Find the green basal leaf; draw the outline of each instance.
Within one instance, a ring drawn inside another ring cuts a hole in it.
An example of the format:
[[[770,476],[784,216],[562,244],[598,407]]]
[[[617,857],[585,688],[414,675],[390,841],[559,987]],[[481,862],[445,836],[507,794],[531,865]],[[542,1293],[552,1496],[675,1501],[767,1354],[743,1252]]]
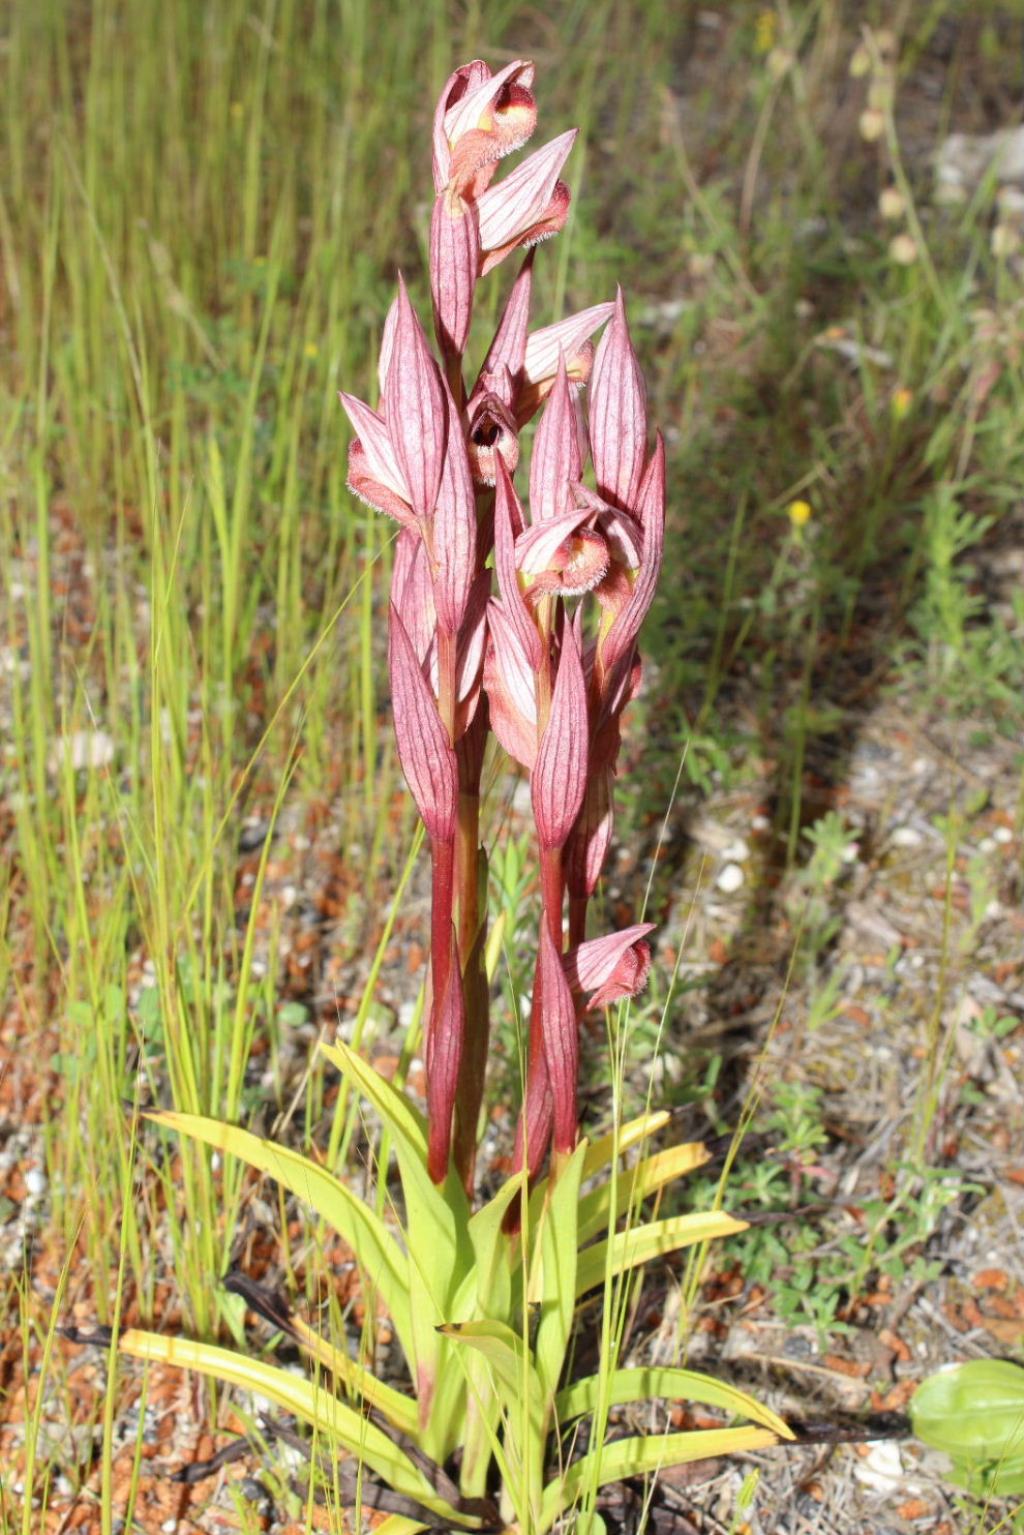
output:
[[[436,1327],[451,1314],[460,1283],[473,1266],[473,1251],[468,1232],[470,1213],[467,1195],[453,1170],[441,1189],[434,1184],[427,1169],[427,1142],[424,1121],[409,1100],[356,1053],[340,1043],[320,1046],[323,1053],[368,1100],[393,1135],[404,1197],[410,1283],[416,1291],[411,1308],[413,1355],[408,1359],[417,1385],[421,1446],[439,1461],[454,1447],[450,1436],[461,1420],[464,1385],[459,1372],[446,1373],[442,1367],[442,1348]]]
[[[660,1131],[671,1121],[670,1111],[662,1110],[643,1115],[616,1130],[612,1131],[588,1144],[580,1182],[585,1182],[610,1166],[614,1159]],[[545,1177],[535,1185],[534,1195],[546,1196],[548,1181]]]
[[[336,1348],[305,1321],[292,1312],[289,1318],[290,1329],[301,1348],[331,1373],[350,1399],[370,1405],[387,1417],[394,1427],[411,1438],[416,1438],[419,1429],[418,1416],[415,1402],[380,1380],[341,1349]]]
[[[587,1148],[585,1140],[563,1163],[553,1183],[549,1183],[549,1193],[539,1220],[539,1229],[529,1293],[530,1299],[539,1304],[540,1313],[535,1342],[536,1371],[540,1389],[546,1402],[552,1402],[560,1382],[575,1313],[578,1254],[577,1221],[580,1185]],[[536,1267],[538,1249],[540,1261],[539,1274]]]
[[[428,1530],[430,1526],[404,1516],[396,1515],[390,1515],[375,1527],[374,1535],[417,1535],[417,1532]]]
[[[152,1122],[177,1131],[240,1160],[271,1176],[310,1207],[348,1242],[367,1276],[383,1300],[408,1358],[412,1358],[413,1335],[409,1299],[409,1264],[396,1241],[369,1207],[328,1171],[309,1158],[245,1130],[209,1118],[170,1111],[151,1111],[144,1116]]]
[[[1004,1360],[974,1360],[941,1369],[921,1384],[911,1400],[909,1410],[914,1432],[924,1443],[953,1457],[955,1478],[974,1492],[995,1496],[1009,1496],[1024,1491],[1024,1367]]]
[[[132,1329],[122,1334],[117,1343],[121,1352],[137,1358],[195,1370],[214,1379],[254,1391],[316,1428],[329,1445],[332,1441],[357,1458],[395,1490],[414,1499],[432,1512],[457,1521],[459,1517],[394,1441],[368,1419],[316,1384],[285,1370],[216,1346]]]
[[[634,1168],[622,1170],[617,1181],[615,1221],[640,1204],[643,1200],[680,1177],[705,1164],[710,1158],[704,1144],[695,1142],[675,1146],[644,1159]],[[582,1244],[606,1230],[614,1221],[610,1219],[612,1183],[606,1180],[581,1198],[578,1219],[578,1242]]]
[[[652,1259],[697,1243],[735,1234],[748,1228],[745,1223],[718,1210],[684,1215],[635,1227],[588,1247],[580,1254],[576,1279],[576,1298],[604,1283],[611,1245],[610,1264],[612,1274],[617,1275]]]
[[[545,1417],[545,1398],[525,1340],[509,1325],[500,1321],[483,1320],[461,1324],[448,1324],[440,1330],[455,1343],[472,1349],[484,1357],[494,1377],[505,1429],[506,1444],[515,1445],[517,1460],[522,1464],[524,1452],[524,1426],[531,1441],[530,1451],[538,1476],[543,1464],[543,1441]],[[527,1412],[527,1423],[523,1424],[523,1407]]]
[[[471,1217],[468,1228],[475,1256],[474,1270],[470,1288],[480,1312],[485,1317],[501,1318],[509,1314],[512,1295],[512,1280],[509,1253],[511,1240],[501,1228],[507,1211],[526,1185],[526,1171],[521,1171],[506,1181],[493,1198]],[[462,1320],[469,1314],[456,1309],[452,1319]]]
[[[718,1407],[769,1429],[780,1439],[791,1440],[795,1437],[783,1419],[750,1395],[702,1373],[674,1367],[648,1367],[616,1370],[604,1383],[599,1375],[586,1378],[561,1391],[556,1400],[556,1412],[561,1423],[596,1412],[603,1386],[608,1407],[628,1402],[654,1399],[685,1400]]]
[[[597,1487],[628,1478],[651,1474],[668,1467],[720,1456],[771,1447],[778,1442],[775,1434],[759,1426],[698,1431],[687,1433],[627,1438],[606,1445],[574,1462],[559,1480],[549,1484],[544,1493],[538,1535],[543,1535],[577,1500],[587,1486]]]

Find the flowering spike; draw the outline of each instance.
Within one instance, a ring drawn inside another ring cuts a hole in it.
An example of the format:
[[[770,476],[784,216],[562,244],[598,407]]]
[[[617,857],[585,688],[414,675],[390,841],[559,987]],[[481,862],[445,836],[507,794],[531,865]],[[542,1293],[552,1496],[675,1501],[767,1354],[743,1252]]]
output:
[[[555,382],[536,432],[530,471],[530,499],[532,516],[535,523],[559,516],[570,508],[570,484],[579,479],[581,468],[579,444],[563,354],[559,361]]]
[[[565,844],[582,805],[587,781],[588,721],[586,690],[576,623],[567,622],[564,627],[557,675],[552,693],[549,719],[541,739],[531,780],[533,810],[542,849],[560,848]]]
[[[541,639],[519,585],[516,552],[516,535],[522,530],[523,513],[508,473],[503,464],[498,464],[495,510],[495,565],[504,608],[532,670],[536,673],[540,667],[543,654]]]
[[[456,757],[412,643],[396,607],[392,603],[390,625],[390,670],[395,731],[399,757],[404,774],[428,833],[434,841],[449,842],[454,837],[458,787]]]
[[[384,415],[397,460],[409,488],[411,505],[418,518],[426,522],[433,516],[444,462],[447,417],[439,370],[431,354],[421,325],[409,300],[404,282],[400,274],[397,319],[392,357],[385,384]]]
[[[430,271],[436,335],[444,357],[460,359],[468,340],[480,255],[476,208],[456,191],[448,189],[436,198],[431,224],[430,251]]]
[[[527,158],[509,175],[483,192],[478,199],[480,237],[483,254],[482,275],[491,270],[512,250],[521,245],[534,243],[563,227],[568,212],[569,192],[558,176],[576,138],[577,130],[569,130]]]
[[[452,926],[446,986],[443,997],[434,1001],[426,1042],[425,1059],[429,1118],[428,1171],[434,1183],[441,1184],[447,1175],[451,1143],[452,1125],[465,1032],[465,1003],[455,930]]]
[[[553,1107],[553,1145],[556,1153],[571,1151],[576,1141],[578,1125],[577,1096],[578,1072],[578,1026],[572,992],[547,922],[541,924],[540,951],[540,1015],[544,1054]]]
[[[612,320],[597,349],[590,388],[590,427],[592,454],[599,492],[613,504],[628,511],[634,507],[642,476],[646,451],[646,392],[642,373],[631,341],[621,288],[618,288]]]
[[[447,442],[434,522],[434,547],[436,563],[435,600],[439,627],[451,634],[457,633],[464,619],[470,590],[476,571],[476,506],[465,441],[460,428],[457,410],[446,382],[442,380],[444,406],[448,419]]]
[[[654,597],[663,557],[666,483],[664,443],[659,431],[651,459],[644,473],[637,501],[637,510],[643,533],[643,551],[638,575],[629,600],[615,619],[601,647],[602,664],[606,672],[610,672],[630,651]]]

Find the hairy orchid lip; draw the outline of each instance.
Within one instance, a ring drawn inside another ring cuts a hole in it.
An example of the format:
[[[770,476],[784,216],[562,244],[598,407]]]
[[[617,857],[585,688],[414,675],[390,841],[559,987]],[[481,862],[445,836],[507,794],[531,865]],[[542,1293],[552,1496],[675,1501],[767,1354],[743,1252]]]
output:
[[[540,572],[534,579],[527,594],[530,600],[537,601],[541,596],[552,592],[562,596],[579,596],[596,588],[608,573],[610,556],[608,546],[601,534],[591,529],[583,529],[567,537],[559,547],[547,570]]]
[[[468,434],[467,447],[473,479],[478,486],[492,487],[496,481],[498,458],[503,461],[510,474],[514,472],[519,460],[519,442],[512,416],[498,396],[488,393],[482,397],[472,414]]]

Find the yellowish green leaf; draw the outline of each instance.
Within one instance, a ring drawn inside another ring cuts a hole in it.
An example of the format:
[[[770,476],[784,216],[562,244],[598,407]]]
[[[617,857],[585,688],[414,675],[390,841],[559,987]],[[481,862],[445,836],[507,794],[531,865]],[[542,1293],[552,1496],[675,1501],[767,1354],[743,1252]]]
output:
[[[665,1468],[715,1457],[768,1448],[778,1443],[777,1435],[757,1426],[621,1439],[591,1452],[572,1464],[560,1478],[545,1489],[538,1531],[543,1535],[563,1513],[572,1507],[587,1486],[597,1487],[629,1478],[656,1473]]]
[[[133,1357],[197,1371],[219,1381],[256,1392],[315,1428],[328,1443],[334,1442],[360,1460],[393,1489],[416,1500],[426,1508],[445,1517],[456,1518],[455,1512],[391,1438],[364,1416],[321,1387],[293,1373],[216,1346],[132,1329],[122,1334],[117,1343],[120,1351]]]
[[[559,1393],[556,1404],[559,1421],[563,1423],[597,1411],[602,1385],[608,1407],[634,1401],[644,1401],[652,1399],[685,1400],[718,1407],[734,1415],[742,1417],[771,1430],[781,1439],[791,1439],[795,1437],[784,1420],[747,1393],[699,1372],[673,1367],[648,1367],[615,1370],[605,1382],[598,1376],[587,1377]]]
[[[576,1280],[577,1298],[603,1283],[610,1258],[611,1274],[617,1275],[652,1259],[701,1242],[731,1235],[747,1229],[745,1223],[720,1210],[683,1215],[634,1227],[586,1248],[579,1256]]]
[[[705,1164],[710,1157],[703,1143],[695,1142],[672,1147],[644,1159],[635,1167],[621,1171],[616,1184],[615,1220],[638,1206],[641,1202],[680,1177]],[[606,1180],[580,1199],[578,1241],[582,1244],[609,1228],[612,1184]]]

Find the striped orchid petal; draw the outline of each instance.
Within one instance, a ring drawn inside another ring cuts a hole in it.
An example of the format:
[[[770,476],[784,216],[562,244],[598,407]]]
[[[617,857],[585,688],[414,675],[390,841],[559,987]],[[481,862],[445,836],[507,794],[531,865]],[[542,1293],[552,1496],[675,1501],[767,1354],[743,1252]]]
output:
[[[380,399],[383,401],[386,389],[386,382],[394,347],[395,335],[397,327],[399,303],[396,295],[389,308],[382,331],[378,364],[378,379]]]
[[[468,341],[480,255],[476,208],[457,192],[447,189],[436,198],[432,217],[430,240],[430,272],[436,337],[445,357],[461,358]]]
[[[457,410],[446,381],[442,379],[441,384],[448,423],[444,462],[434,521],[434,545],[436,564],[434,595],[438,623],[443,632],[457,634],[465,615],[470,589],[476,573],[476,503],[466,446],[460,426]]]
[[[428,662],[436,631],[437,621],[428,553],[417,529],[403,531],[397,542],[392,572],[391,601],[397,609],[421,666]]]
[[[481,369],[481,378],[506,368],[514,383],[524,368],[528,339],[528,326],[532,287],[532,273],[534,254],[531,249],[527,254],[510,291],[495,333]]]
[[[571,378],[573,366],[583,347],[596,330],[608,321],[615,309],[614,301],[606,301],[575,313],[556,323],[530,333],[526,342],[523,369],[529,384],[538,385],[545,381],[553,381],[560,355],[564,355]]]
[[[395,455],[409,489],[410,502],[417,517],[426,522],[433,516],[444,464],[448,420],[440,374],[400,274],[397,319],[392,356],[387,373],[383,400],[384,414]]]
[[[531,796],[539,843],[543,849],[562,848],[567,840],[581,808],[586,789],[588,748],[588,718],[586,688],[583,672],[577,623],[566,622],[547,724],[540,741],[531,778]]]
[[[502,464],[498,468],[495,508],[495,564],[504,611],[516,633],[530,669],[535,673],[540,669],[543,653],[541,638],[520,586],[518,574],[517,538],[522,536],[523,513],[507,470]]]
[[[484,685],[487,695],[492,728],[503,749],[517,762],[530,772],[534,767],[537,755],[537,720],[534,675],[514,628],[500,605],[492,600],[488,608],[488,630],[484,661]]]
[[[483,192],[478,201],[480,241],[483,254],[482,274],[488,272],[511,250],[524,243],[533,243],[562,227],[568,214],[569,190],[557,179],[576,138],[577,130],[569,130],[530,156],[510,174]]]
[[[571,497],[570,486],[579,479],[582,465],[579,440],[563,356],[559,362],[555,382],[536,431],[530,470],[530,504],[534,524],[558,517],[569,510]]]
[[[362,462],[368,475],[408,505],[410,501],[410,492],[396,454],[384,419],[358,398],[343,391],[339,391],[339,398],[352,426],[362,453]]]
[[[398,521],[403,527],[418,531],[416,520],[409,504],[386,485],[375,478],[369,469],[366,456],[359,439],[354,438],[350,443],[348,453],[346,483],[350,491],[366,504]]]
[[[643,532],[643,548],[639,571],[629,599],[613,622],[601,647],[601,662],[606,672],[611,672],[630,652],[655,595],[663,557],[664,541],[666,481],[664,444],[660,432],[656,440],[655,450],[645,471],[637,499],[637,511]]]
[[[618,287],[613,317],[597,349],[590,386],[590,425],[591,449],[599,492],[611,503],[626,510],[634,510],[644,469],[647,425],[646,391],[642,373],[631,341],[621,289]]]
[[[634,996],[643,989],[650,971],[651,959],[650,946],[644,941],[656,924],[640,923],[598,939],[586,941],[570,949],[562,961],[569,986],[578,994],[591,993],[587,1005],[589,1009],[597,1009],[614,1001]]]
[[[540,1019],[544,1054],[552,1101],[552,1132],[553,1146],[556,1153],[571,1151],[576,1142],[578,1131],[578,1112],[577,1103],[579,1060],[578,1025],[574,1000],[561,958],[555,946],[548,923],[541,923],[540,945],[539,990]]]
[[[428,833],[434,841],[450,842],[455,833],[458,786],[456,757],[412,643],[396,607],[392,603],[390,623],[390,668],[394,725],[399,758],[404,774]]]

